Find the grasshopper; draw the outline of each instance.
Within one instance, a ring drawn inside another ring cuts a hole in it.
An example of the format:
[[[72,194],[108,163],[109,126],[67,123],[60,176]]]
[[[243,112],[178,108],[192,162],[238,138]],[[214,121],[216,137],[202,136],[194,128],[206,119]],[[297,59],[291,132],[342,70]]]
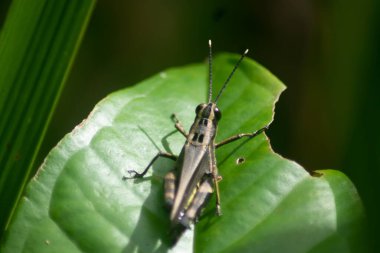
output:
[[[176,161],[175,168],[167,173],[164,179],[165,199],[165,204],[171,210],[170,217],[171,224],[170,241],[171,246],[175,245],[182,234],[191,224],[196,222],[202,209],[208,201],[209,197],[215,190],[216,194],[216,213],[219,217],[222,214],[220,200],[219,183],[222,178],[218,173],[215,154],[215,149],[244,137],[253,138],[268,129],[268,125],[254,132],[237,134],[218,143],[215,143],[218,122],[221,118],[221,112],[217,106],[217,102],[239,65],[248,52],[248,49],[244,52],[225,82],[214,101],[212,101],[212,47],[211,40],[209,40],[209,86],[208,103],[202,103],[197,106],[195,110],[196,115],[194,121],[188,134],[181,123],[173,113],[172,118],[175,123],[175,128],[187,139],[178,157],[173,154],[166,152],[160,152],[155,156],[141,174],[134,170],[127,171],[134,176],[130,178],[140,178],[144,176],[155,161],[160,157],[165,157]]]

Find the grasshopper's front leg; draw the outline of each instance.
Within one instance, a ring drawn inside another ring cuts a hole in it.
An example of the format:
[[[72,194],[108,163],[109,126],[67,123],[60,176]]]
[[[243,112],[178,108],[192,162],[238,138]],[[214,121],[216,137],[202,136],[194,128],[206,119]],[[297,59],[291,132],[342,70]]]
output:
[[[215,148],[218,148],[222,146],[232,142],[240,139],[244,137],[253,138],[265,131],[268,130],[269,126],[268,125],[252,133],[243,133],[232,136],[216,144],[215,143]]]
[[[160,157],[165,157],[171,159],[175,161],[177,160],[177,156],[176,156],[173,154],[166,152],[164,152],[160,151],[151,161],[148,165],[144,170],[144,171],[140,173],[134,170],[128,170],[128,173],[133,174],[135,174],[131,177],[127,177],[123,176],[123,180],[125,180],[129,178],[140,178],[144,176],[155,161]]]
[[[182,124],[178,119],[176,115],[176,114],[173,113],[171,116],[172,119],[175,123],[175,127],[186,139],[188,136],[188,135]]]

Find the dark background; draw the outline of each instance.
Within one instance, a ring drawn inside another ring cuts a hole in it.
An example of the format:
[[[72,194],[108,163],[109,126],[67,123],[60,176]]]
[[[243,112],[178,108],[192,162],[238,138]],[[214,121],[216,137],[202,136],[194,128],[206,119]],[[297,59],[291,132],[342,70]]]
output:
[[[275,151],[298,162],[309,170],[333,168],[340,170],[347,174],[357,187],[365,205],[374,246],[380,249],[380,243],[376,236],[380,223],[378,202],[380,190],[379,178],[380,160],[379,114],[380,102],[379,62],[380,56],[380,1],[372,0],[355,1],[351,0],[315,1],[287,0],[245,1],[176,1],[172,0],[160,1],[147,0],[143,1],[98,1],[96,8],[50,126],[40,154],[39,164],[52,147],[86,117],[97,102],[111,92],[136,83],[166,68],[202,61],[207,57],[207,40],[212,38],[215,52],[226,51],[240,53],[246,48],[250,49],[249,57],[254,58],[281,79],[288,87],[276,107],[275,120],[268,133]],[[2,23],[10,0],[0,2],[0,22]]]

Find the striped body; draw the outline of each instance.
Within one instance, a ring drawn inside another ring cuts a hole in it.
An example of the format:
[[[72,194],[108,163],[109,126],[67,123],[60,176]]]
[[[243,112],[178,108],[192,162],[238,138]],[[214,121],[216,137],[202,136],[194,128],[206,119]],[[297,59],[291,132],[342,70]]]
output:
[[[213,180],[217,175],[214,142],[219,116],[219,111],[214,103],[199,104],[196,110],[196,117],[188,135],[186,142],[179,156],[175,169],[165,176],[165,200],[167,205],[172,208],[170,216],[172,229],[177,234],[172,237],[179,237],[181,233],[178,233],[179,230],[185,230],[190,224],[196,220],[202,208],[206,203],[209,196],[213,191],[214,184]]]

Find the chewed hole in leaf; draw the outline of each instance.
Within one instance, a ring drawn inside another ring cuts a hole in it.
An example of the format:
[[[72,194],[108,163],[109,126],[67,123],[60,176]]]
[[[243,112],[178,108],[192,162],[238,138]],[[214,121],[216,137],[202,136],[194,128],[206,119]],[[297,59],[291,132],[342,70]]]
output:
[[[245,162],[245,158],[244,157],[240,157],[236,160],[236,164],[239,165],[243,164]]]

